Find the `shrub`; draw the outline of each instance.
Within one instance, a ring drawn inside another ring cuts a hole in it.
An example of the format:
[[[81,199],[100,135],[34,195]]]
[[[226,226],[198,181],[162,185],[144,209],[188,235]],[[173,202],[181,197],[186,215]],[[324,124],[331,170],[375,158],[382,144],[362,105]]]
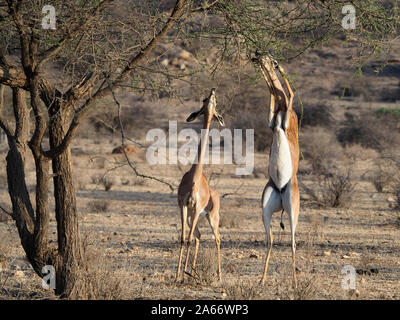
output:
[[[264,117],[260,116],[260,112],[250,113],[243,113],[239,118],[235,119],[232,125],[233,129],[243,129],[241,130],[250,129],[254,129],[254,144],[255,150],[262,152],[263,151],[269,150],[272,143],[272,131],[269,127],[267,123],[267,114],[265,110],[263,110]]]
[[[106,191],[112,190],[111,189],[114,185],[114,179],[109,177],[105,177],[105,176],[100,179],[100,182],[103,186],[105,190]]]
[[[99,199],[101,200],[95,200],[88,202],[88,203],[87,207],[90,212],[100,213],[103,212],[107,212],[109,207],[109,201],[108,201],[104,199]]]
[[[356,183],[352,181],[351,172],[350,168],[345,169],[333,168],[327,174],[318,176],[317,180],[317,184],[310,188],[302,184],[302,186],[310,197],[310,202],[322,207],[347,207],[351,205],[352,200]]]
[[[362,97],[367,100],[371,100],[374,96],[370,93],[375,91],[370,89],[372,89],[371,82],[365,77],[358,77],[350,79],[352,81],[341,80],[337,83],[336,88],[333,93],[341,98],[339,99],[346,98]],[[342,84],[345,83],[345,85]]]
[[[386,189],[390,188],[394,181],[396,174],[396,170],[391,162],[386,159],[378,158],[375,162],[375,169],[371,172],[369,174],[366,178],[367,181],[371,182],[374,186],[377,192],[382,192]]]
[[[301,120],[301,127],[314,126],[329,128],[333,125],[334,121],[331,112],[327,106],[314,104],[315,105],[309,105],[303,109],[303,114]],[[300,116],[298,117],[300,121],[301,114],[300,108],[297,112]]]
[[[255,150],[262,152],[263,151],[269,150],[272,140],[272,131],[268,125],[269,100],[267,98],[269,95],[268,90],[263,82],[260,87],[250,86],[242,86],[238,88],[230,88],[234,93],[232,97],[221,97],[221,100],[220,104],[225,106],[225,121],[228,127],[232,129],[254,129],[254,144]]]
[[[344,145],[359,144],[366,148],[372,148],[379,151],[384,151],[399,145],[400,137],[400,132],[397,119],[390,113],[382,114],[377,118],[376,114],[372,112],[366,112],[357,117],[348,113],[346,115],[346,119],[342,128],[338,130],[337,135],[338,141]]]
[[[353,195],[354,190],[356,183],[352,182],[352,178],[349,170],[343,172],[338,170],[324,180],[323,184],[324,188],[322,190],[322,196],[321,198],[324,203],[326,203],[332,207],[345,207],[350,205]]]
[[[340,145],[337,141],[335,135],[323,128],[319,127],[313,127],[306,130],[300,135],[299,140],[301,150],[305,159],[309,161],[314,175],[323,175],[327,173],[332,165],[334,159],[340,159],[343,153],[342,147]]]
[[[194,271],[193,278],[197,283],[201,284],[210,285],[214,283],[214,282],[218,280],[218,275],[217,273],[218,269],[217,252],[216,248],[212,247],[200,247],[198,252],[198,256],[196,262],[195,270]],[[191,267],[191,263],[189,263],[188,268],[189,272]]]
[[[386,116],[388,115],[397,119],[400,119],[400,109],[394,108],[380,107],[382,108],[377,109],[376,111],[376,115],[378,118],[382,116]]]
[[[250,300],[259,298],[261,293],[261,288],[258,283],[254,283],[247,279],[245,280],[237,280],[232,283],[224,285],[224,288],[227,295],[227,299],[232,300]]]

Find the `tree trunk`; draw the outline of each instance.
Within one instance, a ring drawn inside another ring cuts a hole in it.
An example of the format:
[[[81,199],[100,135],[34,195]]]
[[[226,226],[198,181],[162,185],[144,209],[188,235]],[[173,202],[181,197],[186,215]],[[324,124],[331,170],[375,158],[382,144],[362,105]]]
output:
[[[60,258],[60,264],[56,270],[56,294],[60,294],[64,296],[70,296],[74,288],[77,277],[82,270],[79,269],[84,266],[78,223],[75,188],[74,186],[70,147],[68,146],[65,152],[52,160],[52,166],[54,177],[54,187],[55,211],[57,223],[58,243],[58,251]],[[49,135],[51,149],[60,145],[65,135],[68,122],[68,115],[67,108],[56,103],[54,107],[49,109],[50,117]]]
[[[29,130],[29,112],[26,106],[25,99],[25,92],[21,89],[13,88],[13,105],[16,122],[15,134],[8,136],[9,151],[6,158],[6,167],[9,193],[12,204],[13,212],[13,217],[16,222],[17,227],[23,248],[36,273],[42,277],[42,267],[46,265],[54,265],[56,257],[54,253],[48,246],[47,240],[48,224],[48,211],[41,214],[35,214],[29,195],[25,179],[25,162],[26,152],[28,149],[27,142]],[[47,197],[48,185],[48,179],[46,173],[48,173],[48,161],[41,159],[37,163],[37,177],[41,175],[41,181],[40,186],[41,192],[37,193],[36,202],[48,207]],[[41,223],[36,223],[40,217]]]

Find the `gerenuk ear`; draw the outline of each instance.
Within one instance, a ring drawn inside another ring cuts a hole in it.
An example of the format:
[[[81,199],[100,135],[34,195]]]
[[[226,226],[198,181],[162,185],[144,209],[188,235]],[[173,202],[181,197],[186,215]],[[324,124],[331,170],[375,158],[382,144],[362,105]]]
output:
[[[190,115],[186,120],[188,122],[190,122],[196,119],[200,114],[202,110],[201,108],[201,110],[194,112],[191,114]]]
[[[221,126],[225,126],[224,120],[222,116],[218,113],[216,112],[214,115],[217,120]]]

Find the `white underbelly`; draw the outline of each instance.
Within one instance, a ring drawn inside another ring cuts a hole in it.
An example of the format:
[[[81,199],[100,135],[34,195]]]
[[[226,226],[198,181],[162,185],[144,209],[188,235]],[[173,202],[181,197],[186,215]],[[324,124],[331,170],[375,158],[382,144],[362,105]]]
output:
[[[292,164],[290,150],[288,141],[285,132],[280,128],[274,130],[273,142],[271,148],[271,154],[268,167],[269,175],[278,189],[281,189],[288,183],[292,176]]]

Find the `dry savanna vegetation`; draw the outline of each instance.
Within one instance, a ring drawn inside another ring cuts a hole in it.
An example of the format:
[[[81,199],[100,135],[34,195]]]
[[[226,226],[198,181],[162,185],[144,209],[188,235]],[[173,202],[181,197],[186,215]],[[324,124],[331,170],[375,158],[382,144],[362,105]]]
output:
[[[376,21],[359,21],[358,30],[345,32],[341,26],[340,1],[214,1],[176,1],[120,1],[54,2],[58,15],[58,29],[42,31],[37,25],[42,5],[27,1],[0,1],[0,82],[1,86],[0,109],[0,299],[356,299],[400,299],[400,45],[398,23],[378,18],[397,1],[381,1],[382,7],[359,18],[378,17]],[[176,120],[179,128],[202,128],[199,120],[186,124],[185,119],[199,107],[212,87],[217,88],[217,107],[223,116],[228,129],[254,129],[254,169],[250,175],[235,175],[240,163],[205,165],[204,171],[211,187],[217,189],[221,197],[220,217],[222,281],[217,276],[217,250],[209,224],[203,216],[199,222],[201,240],[195,271],[183,282],[174,281],[179,253],[181,225],[177,196],[178,183],[191,166],[178,163],[151,166],[145,157],[151,142],[145,138],[150,129],[160,128],[168,137],[169,121]],[[261,215],[261,194],[268,180],[268,160],[273,131],[268,126],[269,91],[250,59],[256,50],[261,53],[271,53],[285,68],[295,91],[294,107],[299,119],[300,162],[298,176],[301,200],[300,214],[296,234],[298,288],[292,288],[291,243],[288,217],[277,212],[271,221],[274,239],[268,273],[264,286],[260,286],[266,252],[265,232]],[[42,287],[41,267],[55,264],[58,290],[47,290]],[[341,270],[347,264],[356,269],[355,290],[343,290]],[[311,14],[297,20],[288,11],[297,12],[295,5],[309,5]],[[265,17],[260,9],[253,12],[251,2],[268,9]],[[356,10],[375,10],[371,0]],[[332,10],[331,23],[325,24],[327,10]],[[277,23],[278,15],[287,22]]]

